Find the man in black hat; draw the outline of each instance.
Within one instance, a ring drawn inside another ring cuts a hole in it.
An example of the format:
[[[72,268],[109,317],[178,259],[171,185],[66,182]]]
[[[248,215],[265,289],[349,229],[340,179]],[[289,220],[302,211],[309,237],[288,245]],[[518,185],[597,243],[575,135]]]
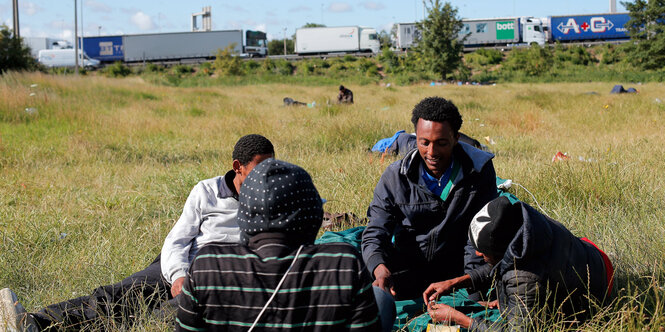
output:
[[[268,159],[255,167],[245,181],[240,191],[238,217],[242,244],[210,243],[201,248],[193,262],[184,285],[176,325],[177,331],[213,330],[234,331],[261,330],[352,331],[379,331],[381,326],[369,275],[358,252],[347,243],[313,244],[322,222],[323,211],[321,199],[308,173],[298,166],[274,159]]]
[[[500,330],[508,331],[527,326],[529,316],[535,310],[544,309],[549,312],[580,320],[588,316],[592,303],[602,303],[610,293],[612,286],[613,268],[609,258],[588,239],[576,237],[561,224],[540,213],[527,204],[520,202],[513,204],[504,196],[491,201],[476,214],[469,227],[469,238],[478,253],[488,264],[469,272],[464,276],[429,285],[423,296],[433,320],[453,322],[473,331]],[[503,320],[494,324],[479,318],[473,319],[447,305],[435,303],[439,296],[458,288],[487,289],[493,282]]]

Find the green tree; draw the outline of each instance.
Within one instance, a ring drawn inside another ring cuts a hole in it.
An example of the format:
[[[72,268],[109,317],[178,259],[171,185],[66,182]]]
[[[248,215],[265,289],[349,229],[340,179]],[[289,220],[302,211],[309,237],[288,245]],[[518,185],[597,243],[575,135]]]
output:
[[[0,26],[0,73],[3,73],[9,70],[33,70],[37,68],[37,63],[30,53],[30,49],[24,44],[21,38],[16,38],[12,30],[5,25]]]
[[[378,34],[379,39],[381,47],[382,48],[390,48],[392,45],[391,37],[389,33],[385,30],[381,30]]]
[[[268,55],[284,55],[284,39],[274,39],[268,42]],[[286,39],[286,48],[287,54],[294,54],[294,39]]]
[[[463,41],[457,39],[463,25],[461,20],[457,15],[458,10],[446,1],[443,5],[440,0],[429,0],[428,15],[422,22],[418,22],[417,26],[420,32],[420,36],[416,50],[419,54],[427,70],[437,74],[441,79],[445,79],[462,65],[462,61]]]
[[[621,2],[630,13],[631,18],[626,25],[633,43],[627,47],[628,59],[631,63],[644,69],[659,69],[665,67],[665,0],[636,0],[633,2]]]

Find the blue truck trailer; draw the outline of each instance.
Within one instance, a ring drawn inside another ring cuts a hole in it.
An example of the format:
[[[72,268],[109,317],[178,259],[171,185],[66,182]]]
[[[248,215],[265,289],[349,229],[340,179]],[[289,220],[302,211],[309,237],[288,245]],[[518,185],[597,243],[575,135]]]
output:
[[[83,37],[82,47],[85,53],[91,58],[104,62],[124,61],[124,53],[123,36],[117,35],[119,36],[109,36],[87,37]]]
[[[553,42],[558,41],[614,40],[629,39],[628,30],[624,27],[630,18],[628,13],[608,13],[604,14],[582,15],[573,15],[549,16],[550,35],[548,39]]]

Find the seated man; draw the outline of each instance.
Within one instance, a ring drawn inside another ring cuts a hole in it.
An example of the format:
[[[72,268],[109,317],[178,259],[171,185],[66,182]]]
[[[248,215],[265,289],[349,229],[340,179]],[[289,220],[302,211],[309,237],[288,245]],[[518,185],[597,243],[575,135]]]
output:
[[[348,104],[352,104],[354,103],[352,91],[346,88],[342,85],[340,85],[339,88],[339,93],[337,98],[338,102],[339,103]]]
[[[101,318],[127,319],[140,307],[136,303],[145,303],[151,308],[158,307],[179,294],[187,271],[191,261],[198,250],[203,244],[214,241],[239,242],[239,232],[236,219],[238,205],[237,194],[245,178],[255,165],[267,158],[274,157],[274,149],[272,143],[263,136],[252,134],[240,138],[234,148],[232,169],[224,175],[199,182],[190,193],[181,216],[167,237],[160,255],[145,269],[131,275],[118,283],[97,288],[89,295],[51,305],[35,313],[27,314],[20,312],[22,307],[6,308],[7,312],[13,312],[19,326],[35,326],[40,329],[63,328],[81,329]],[[169,309],[178,305],[170,302],[161,308]],[[15,295],[10,291],[5,293],[7,298]]]
[[[512,205],[506,197],[499,197],[489,203],[477,213],[470,225],[468,235],[478,254],[489,264],[471,271],[464,276],[430,285],[422,296],[427,303],[432,320],[453,322],[473,331],[502,330],[508,331],[528,327],[528,319],[537,309],[544,308],[550,313],[563,314],[563,318],[574,314],[578,320],[589,314],[591,302],[590,297],[602,304],[612,289],[613,267],[608,257],[586,238],[579,239],[559,223],[545,216],[521,201]],[[490,285],[493,279],[499,307],[503,320],[497,323],[471,318],[445,304],[434,304],[440,295],[450,292],[455,288],[476,288]]]
[[[495,171],[491,160],[493,155],[459,141],[462,118],[456,106],[450,101],[437,97],[430,97],[423,100],[413,108],[412,119],[416,133],[417,148],[410,151],[403,159],[388,166],[375,188],[374,197],[367,211],[369,222],[362,239],[362,253],[369,270],[375,277],[375,286],[390,292],[399,299],[416,299],[430,283],[458,276],[469,270],[482,263],[469,245],[465,255],[466,234],[473,215],[488,202],[497,196]]]
[[[269,159],[254,167],[240,191],[238,218],[243,244],[209,243],[201,249],[193,262],[184,286],[177,317],[176,331],[247,331],[256,328],[261,330],[336,331],[380,331],[377,307],[371,285],[371,279],[363,264],[359,253],[347,243],[313,244],[322,222],[323,213],[321,199],[308,173],[300,167],[279,160]]]

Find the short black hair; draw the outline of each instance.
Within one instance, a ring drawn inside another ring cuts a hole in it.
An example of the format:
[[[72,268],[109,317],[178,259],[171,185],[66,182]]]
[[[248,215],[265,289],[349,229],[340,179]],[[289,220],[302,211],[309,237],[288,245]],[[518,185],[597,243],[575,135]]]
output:
[[[273,144],[266,137],[256,134],[250,134],[240,138],[234,147],[232,155],[232,160],[238,160],[242,166],[249,164],[255,156],[259,155],[270,154],[275,155]]]
[[[428,121],[443,122],[447,121],[455,133],[458,133],[461,127],[463,121],[458,109],[452,102],[441,97],[427,97],[421,101],[413,108],[411,120],[415,128],[420,118]]]
[[[339,89],[341,91],[345,90],[345,88],[342,84],[341,86],[340,84]]]

